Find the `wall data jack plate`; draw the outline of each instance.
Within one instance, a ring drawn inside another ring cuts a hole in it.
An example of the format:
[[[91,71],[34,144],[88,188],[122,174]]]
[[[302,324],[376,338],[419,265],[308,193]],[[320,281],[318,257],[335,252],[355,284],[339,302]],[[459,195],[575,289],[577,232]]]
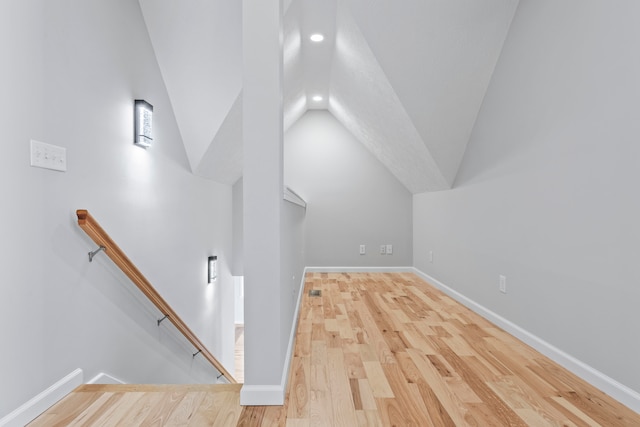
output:
[[[57,146],[34,140],[30,140],[30,166],[60,171],[64,172],[67,170],[66,153],[66,148]]]

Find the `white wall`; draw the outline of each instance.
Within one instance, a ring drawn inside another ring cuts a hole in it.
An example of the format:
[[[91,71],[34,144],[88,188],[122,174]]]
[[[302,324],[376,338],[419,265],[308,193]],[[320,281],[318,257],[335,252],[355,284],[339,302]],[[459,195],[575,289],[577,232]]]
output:
[[[518,9],[470,141],[454,190],[414,196],[414,265],[449,286],[632,389],[640,392],[640,341],[635,338],[640,318],[640,273],[637,267],[640,256],[640,199],[637,195],[640,178],[640,125],[638,103],[640,92],[640,58],[635,41],[640,39],[640,3],[633,1],[584,1],[522,0]],[[506,275],[507,294],[498,292],[498,274]],[[434,252],[434,263],[428,261],[429,250]]]
[[[232,248],[233,252],[232,261],[232,266],[231,271],[234,276],[241,276],[244,274],[243,253],[244,238],[243,227],[243,180],[241,177],[232,187]]]
[[[281,332],[282,336],[291,338],[292,329],[296,328],[296,306],[304,279],[305,258],[304,251],[304,228],[306,220],[306,209],[296,204],[283,200],[282,209],[282,249],[281,278],[282,282],[281,291],[281,306],[282,310],[281,323]],[[287,350],[286,346],[283,350],[286,362]],[[285,366],[284,372],[288,372],[289,366]],[[290,339],[288,345],[292,344]]]
[[[234,320],[235,324],[244,324],[244,288],[243,247],[244,243],[243,230],[243,180],[241,177],[232,187],[232,256],[231,273],[234,277]]]
[[[44,277],[45,268],[41,261],[50,253],[44,246],[44,241],[41,237],[44,231],[43,198],[46,193],[44,180],[33,174],[28,164],[28,152],[29,138],[43,138],[43,101],[41,95],[44,89],[42,76],[43,62],[42,46],[44,30],[43,1],[15,1],[0,3],[0,52],[2,64],[0,72],[0,145],[6,161],[0,172],[0,193],[2,200],[0,211],[0,263],[2,270],[0,291],[0,418],[30,398],[46,384],[44,363],[46,355],[41,348],[47,322],[45,310]]]
[[[290,301],[281,299],[286,285],[282,282],[283,266],[286,261],[283,257],[283,241],[286,224],[283,220],[283,128],[282,95],[283,91],[282,26],[282,1],[272,0],[259,2],[243,0],[243,225],[243,257],[245,293],[245,382],[241,392],[240,401],[242,405],[284,404],[285,386],[282,382],[284,367],[284,356],[290,336],[283,333],[283,324],[292,322],[284,317],[289,310]]]
[[[285,185],[289,186],[307,202],[307,212],[305,222],[305,257],[307,266],[409,266],[412,262],[412,196],[404,186],[347,130],[328,111],[309,111],[289,129],[285,136]],[[393,255],[379,255],[380,244],[393,244]],[[366,244],[366,255],[359,255],[359,244]]]
[[[234,282],[234,307],[234,322],[237,326],[237,324],[244,324],[244,276],[233,276]]]
[[[64,0],[52,2],[10,0],[0,6],[0,49],[3,65],[0,71],[0,138],[6,163],[1,173],[0,247],[3,271],[0,323],[2,350],[0,356],[0,418],[77,367],[83,369],[86,381],[102,371],[128,382],[152,382],[211,381],[211,375],[204,376],[200,360],[192,360],[189,346],[174,340],[164,325],[156,328],[156,314],[137,300],[137,292],[103,254],[88,264],[87,252],[96,247],[76,224],[75,209],[87,208],[214,354],[230,369],[233,365],[233,283],[229,268],[231,252],[231,188],[192,176],[185,152],[137,2],[122,0],[99,2]],[[63,173],[29,167],[29,138],[67,147],[68,171]],[[146,151],[132,145],[132,110],[134,98],[143,98],[154,104],[154,146]],[[206,257],[217,253],[221,270],[216,285],[206,284]]]

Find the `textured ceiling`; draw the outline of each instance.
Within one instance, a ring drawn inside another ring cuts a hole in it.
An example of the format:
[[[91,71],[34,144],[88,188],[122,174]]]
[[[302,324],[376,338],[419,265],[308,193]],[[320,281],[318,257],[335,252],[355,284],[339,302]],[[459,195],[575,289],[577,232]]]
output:
[[[413,193],[451,188],[495,65],[519,0],[405,0],[398,2],[362,0],[286,0],[283,32],[284,126],[285,131],[309,109],[327,109],[348,129]],[[180,2],[173,0],[139,0],[154,49],[171,101],[192,170],[196,174],[227,184],[235,182],[242,174],[242,0],[207,0]],[[325,41],[319,44],[310,42],[309,35],[316,32],[324,33]],[[325,98],[320,103],[310,100],[317,93]]]

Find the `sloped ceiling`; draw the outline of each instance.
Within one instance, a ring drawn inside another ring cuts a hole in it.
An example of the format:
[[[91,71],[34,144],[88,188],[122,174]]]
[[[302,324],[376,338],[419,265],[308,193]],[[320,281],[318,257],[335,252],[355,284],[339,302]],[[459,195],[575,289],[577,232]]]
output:
[[[363,0],[291,0],[284,2],[284,125],[285,131],[309,109],[327,109],[348,129],[413,193],[451,188],[519,0],[409,0],[396,2]],[[242,0],[139,0],[154,49],[174,110],[192,170],[195,174],[232,185],[242,174]],[[312,43],[308,37],[318,31],[326,36],[322,43]],[[323,101],[312,101],[313,95],[323,95]]]

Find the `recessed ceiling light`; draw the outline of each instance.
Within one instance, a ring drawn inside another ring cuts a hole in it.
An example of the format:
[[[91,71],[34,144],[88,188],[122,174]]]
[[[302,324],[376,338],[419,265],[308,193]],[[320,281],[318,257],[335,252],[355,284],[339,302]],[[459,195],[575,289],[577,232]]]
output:
[[[316,95],[312,97],[312,100],[316,102],[319,102],[323,100],[323,97],[320,95]]]
[[[310,36],[310,40],[314,42],[321,42],[324,40],[324,36],[321,34],[317,33]]]

